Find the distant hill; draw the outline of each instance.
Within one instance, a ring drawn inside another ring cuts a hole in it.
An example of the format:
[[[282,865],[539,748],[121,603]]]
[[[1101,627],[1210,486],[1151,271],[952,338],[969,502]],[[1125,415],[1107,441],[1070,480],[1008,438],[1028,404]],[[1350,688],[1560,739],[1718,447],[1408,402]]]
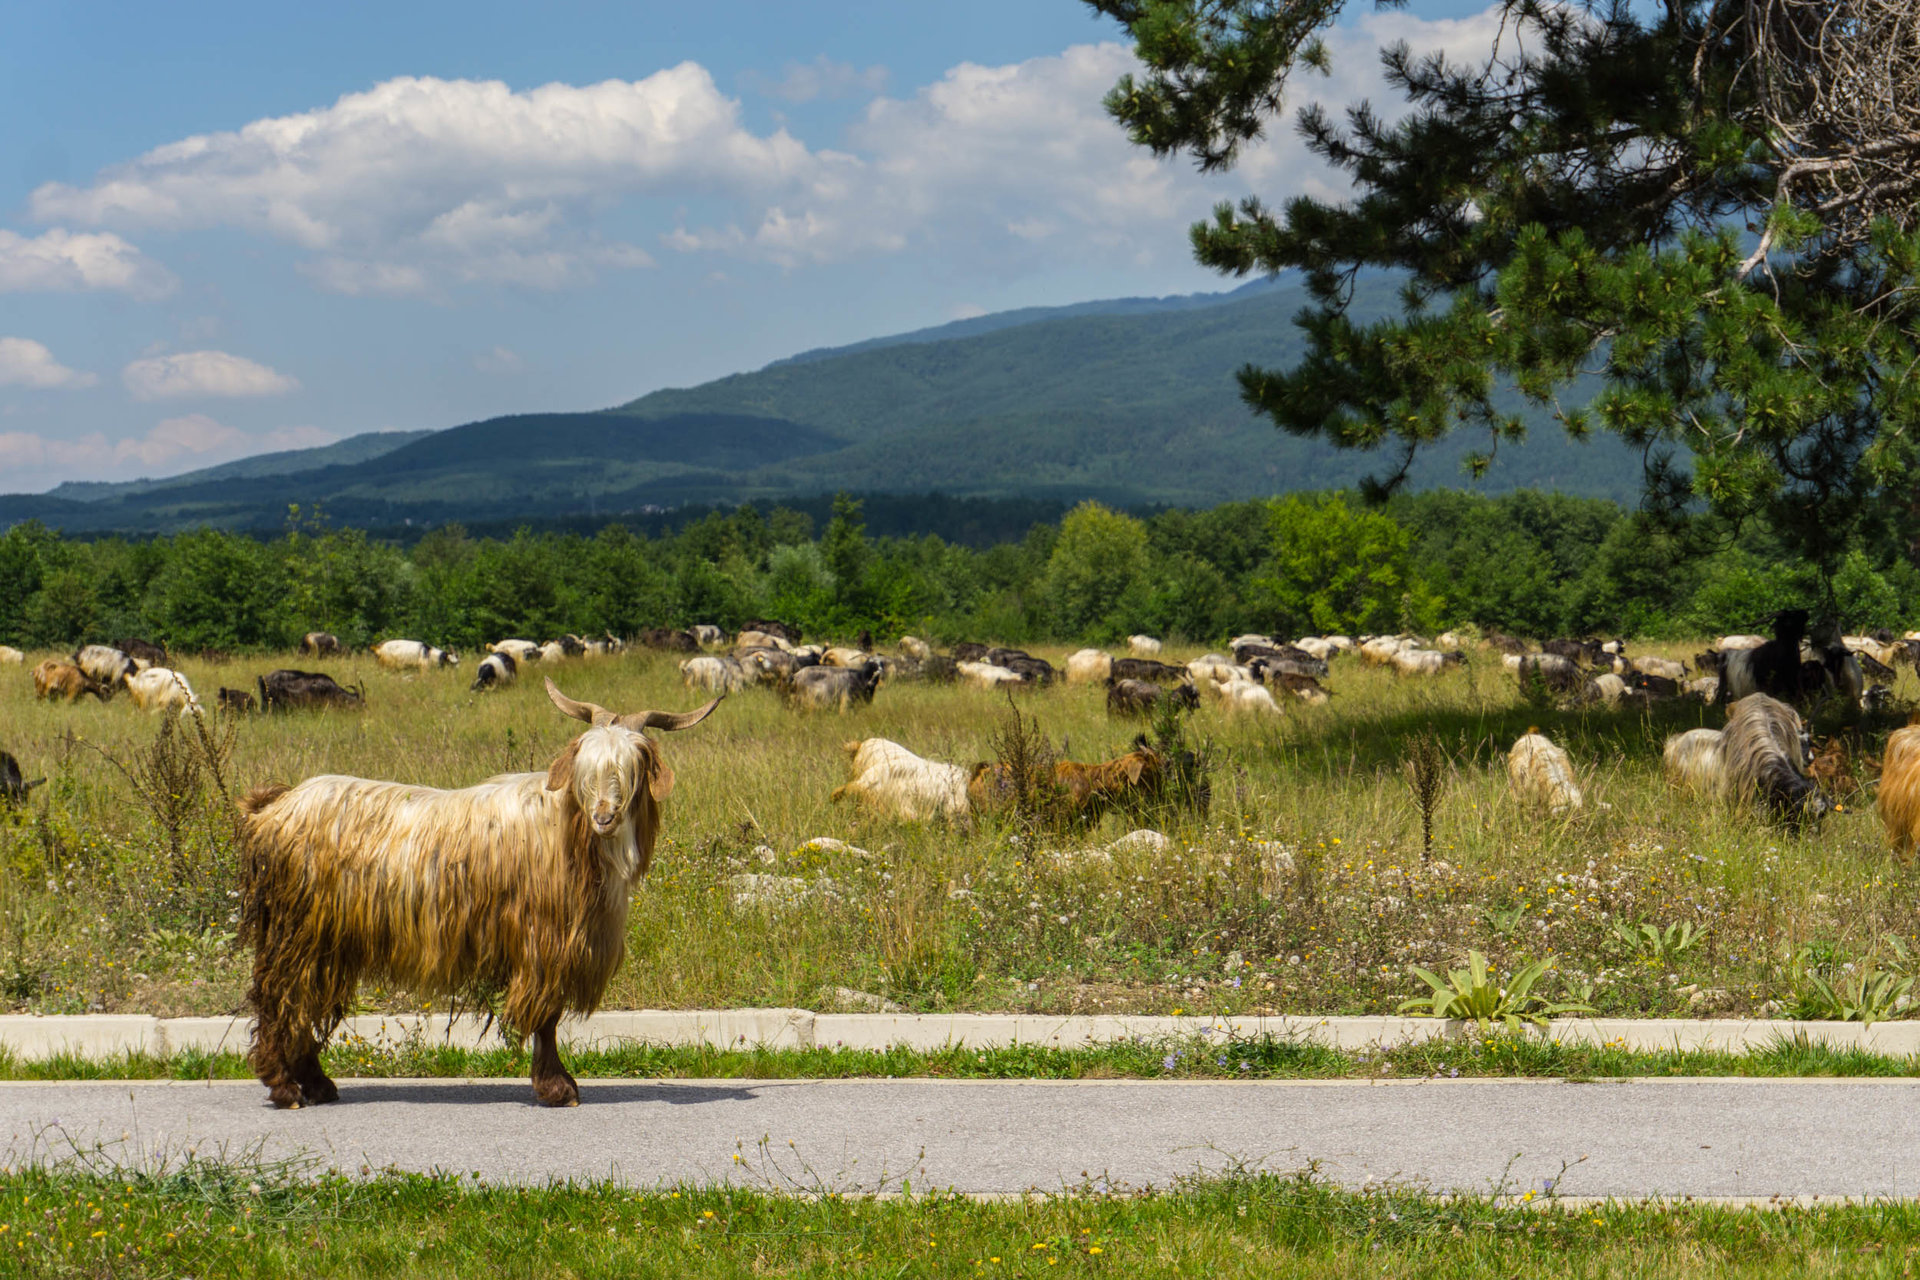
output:
[[[404,445],[436,433],[431,430],[362,433],[324,446],[257,455],[159,480],[145,479],[127,482],[67,482],[49,491],[47,497],[84,503],[126,497],[221,480],[293,475],[335,465],[348,465],[388,454]]]
[[[277,528],[289,503],[321,503],[337,522],[369,526],[627,516],[695,502],[797,499],[840,490],[1062,501],[1091,497],[1122,505],[1204,505],[1291,490],[1343,487],[1382,467],[1384,460],[1286,436],[1245,409],[1232,375],[1245,364],[1287,365],[1299,357],[1303,340],[1291,322],[1307,300],[1298,284],[1264,280],[1230,293],[1162,299],[1126,299],[1004,313],[800,356],[691,388],[661,390],[609,411],[509,416],[404,438],[376,455],[363,452],[395,438],[362,436],[319,450],[265,456],[182,477],[124,486],[65,486],[51,494],[0,496],[0,526],[33,516],[69,530],[162,531],[205,524],[239,528]],[[1524,446],[1503,445],[1483,490],[1535,487],[1625,500],[1638,493],[1639,458],[1609,436],[1576,445],[1549,422]],[[1460,459],[1483,442],[1469,434],[1424,454],[1413,474],[1418,486],[1465,485]],[[1358,284],[1355,315],[1383,314],[1398,306],[1392,281],[1377,278]]]

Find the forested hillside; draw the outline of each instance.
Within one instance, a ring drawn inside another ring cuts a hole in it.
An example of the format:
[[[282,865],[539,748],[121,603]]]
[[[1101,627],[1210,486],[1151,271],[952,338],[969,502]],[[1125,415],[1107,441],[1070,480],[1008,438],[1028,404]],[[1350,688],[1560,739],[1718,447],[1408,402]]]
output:
[[[501,417],[399,441],[366,436],[321,450],[254,459],[164,481],[112,486],[66,486],[52,494],[0,496],[0,526],[29,518],[69,531],[159,532],[200,527],[274,531],[290,505],[323,505],[339,522],[368,527],[641,516],[690,503],[793,500],[845,490],[1151,505],[1205,506],[1292,490],[1349,487],[1384,461],[1287,436],[1247,412],[1233,376],[1247,362],[1286,363],[1301,349],[1291,320],[1303,301],[1300,288],[1280,282],[1207,298],[1139,299],[1012,313],[805,356],[688,389],[658,391],[612,411]],[[1576,445],[1545,422],[1526,445],[1504,447],[1481,492],[1531,488],[1627,500],[1639,491],[1639,458],[1611,439]],[[1461,485],[1460,458],[1482,441],[1465,438],[1421,460],[1416,486]],[[1384,310],[1393,302],[1390,281],[1363,279],[1361,306]]]

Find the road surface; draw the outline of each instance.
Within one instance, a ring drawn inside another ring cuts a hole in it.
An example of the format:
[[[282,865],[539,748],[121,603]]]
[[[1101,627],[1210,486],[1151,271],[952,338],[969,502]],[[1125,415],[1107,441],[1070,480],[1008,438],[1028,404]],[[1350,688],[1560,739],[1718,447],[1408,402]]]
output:
[[[1408,1182],[1439,1191],[1524,1191],[1556,1178],[1560,1194],[1585,1197],[1916,1197],[1920,1187],[1920,1082],[1875,1080],[1641,1080],[1615,1083],[1437,1080],[1376,1082],[952,1081],[582,1081],[582,1106],[554,1111],[534,1106],[526,1081],[343,1080],[338,1104],[276,1113],[257,1083],[0,1083],[0,1127],[6,1164],[67,1159],[77,1150],[123,1165],[197,1155],[305,1156],[313,1169],[451,1171],[499,1183],[611,1179],[636,1186],[728,1182],[778,1190],[897,1191],[901,1183],[980,1194],[1102,1186],[1163,1187],[1185,1175],[1240,1166],[1287,1172],[1311,1165],[1343,1186]]]

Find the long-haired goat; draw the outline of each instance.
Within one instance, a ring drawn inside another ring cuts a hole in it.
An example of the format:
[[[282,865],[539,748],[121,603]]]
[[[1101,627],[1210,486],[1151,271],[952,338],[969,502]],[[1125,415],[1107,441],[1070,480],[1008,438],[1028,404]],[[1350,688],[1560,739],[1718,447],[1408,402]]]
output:
[[[1880,777],[1877,810],[1886,830],[1886,839],[1893,852],[1903,860],[1911,857],[1920,839],[1920,725],[1910,725],[1893,732],[1887,740]]]
[[[1508,771],[1512,790],[1524,803],[1545,807],[1555,818],[1583,807],[1584,797],[1575,779],[1571,761],[1566,752],[1535,729],[1517,739],[1509,754]]]
[[[564,1013],[591,1013],[623,957],[632,886],[650,864],[664,801],[675,779],[645,728],[683,730],[706,718],[720,699],[685,715],[646,711],[622,715],[568,698],[548,679],[548,695],[563,713],[591,724],[542,773],[504,774],[459,791],[331,775],[255,790],[242,801],[243,907],[241,938],[256,950],[248,1002],[255,1016],[250,1062],[278,1107],[333,1101],[339,1092],[320,1067],[319,1050],[349,1008],[362,975],[438,996],[488,988],[503,990],[502,1021],[516,1033],[535,1037],[531,1077],[536,1098],[547,1106],[576,1104],[578,1088],[557,1054],[557,1022]]]
[[[1729,794],[1742,800],[1764,803],[1776,817],[1795,822],[1824,815],[1831,805],[1803,769],[1805,757],[1804,732],[1799,714],[1791,707],[1764,694],[1751,694],[1732,704],[1721,744]]]
[[[835,802],[851,797],[884,816],[906,821],[919,821],[937,818],[960,821],[969,816],[968,770],[961,766],[928,760],[885,738],[871,738],[843,744],[849,759],[849,782],[831,792],[830,799]]]
[[[1723,731],[1699,728],[1668,736],[1663,747],[1663,773],[1669,784],[1678,789],[1690,791],[1702,796],[1718,799],[1727,793],[1727,780],[1723,756]]]

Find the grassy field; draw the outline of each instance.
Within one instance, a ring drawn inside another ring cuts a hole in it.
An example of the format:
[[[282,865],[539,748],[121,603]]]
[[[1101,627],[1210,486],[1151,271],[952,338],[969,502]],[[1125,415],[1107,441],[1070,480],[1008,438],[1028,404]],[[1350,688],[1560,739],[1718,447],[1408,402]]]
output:
[[[1857,799],[1806,834],[1669,791],[1658,776],[1664,735],[1721,720],[1715,709],[1676,703],[1650,713],[1529,707],[1488,650],[1461,671],[1409,680],[1344,657],[1332,669],[1332,705],[1240,720],[1203,706],[1188,731],[1214,762],[1209,814],[1110,815],[1095,829],[1028,836],[984,821],[970,830],[883,823],[827,799],[845,776],[841,742],[878,734],[931,758],[966,763],[991,757],[988,737],[1006,721],[1006,700],[967,688],[897,684],[852,715],[796,715],[760,690],[733,695],[708,722],[664,742],[678,778],[654,872],[635,900],[629,958],[608,994],[609,1007],[842,1006],[879,998],[913,1009],[1008,1009],[1053,1012],[1383,1013],[1424,989],[1409,966],[1456,967],[1479,948],[1501,975],[1543,956],[1554,965],[1539,990],[1613,1014],[1682,1015],[1825,1012],[1809,971],[1834,987],[1899,968],[1915,930],[1916,875],[1887,854],[1873,812]],[[231,953],[234,881],[220,784],[180,772],[181,753],[154,750],[161,722],[120,699],[67,706],[34,702],[29,674],[0,667],[0,745],[50,782],[0,825],[0,999],[18,1011],[214,1013],[238,1009],[246,958]],[[457,787],[506,769],[543,769],[577,727],[550,707],[536,678],[492,695],[469,694],[472,656],[459,669],[403,677],[358,656],[332,662],[275,657],[180,665],[204,699],[281,664],[321,669],[367,686],[368,711],[238,719],[222,774],[229,791],[331,771]],[[695,706],[671,657],[643,655],[566,662],[552,672],[568,693],[622,709]],[[1505,750],[1533,724],[1571,751],[1590,803],[1563,821],[1519,805],[1507,790]],[[1108,719],[1101,688],[1060,687],[1020,698],[1064,757],[1094,761],[1122,752],[1140,726]],[[1405,760],[1424,734],[1444,759],[1431,859],[1425,859]],[[1153,824],[1174,838],[1167,852],[1104,848],[1133,827]],[[365,990],[368,1010],[419,1008],[408,993]]]
[[[1920,1239],[1920,1210],[1908,1203],[1745,1209],[1701,1205],[1566,1204],[1527,1196],[1431,1198],[1412,1188],[1355,1193],[1333,1189],[1308,1174],[1245,1173],[1139,1195],[1080,1190],[994,1203],[916,1192],[886,1199],[711,1188],[636,1190],[614,1186],[478,1187],[458,1177],[301,1178],[298,1168],[188,1163],[127,1178],[89,1173],[83,1163],[61,1171],[0,1176],[0,1259],[8,1274],[36,1277],[253,1276],[488,1277],[1045,1275],[1182,1276],[1662,1276],[1753,1277],[1908,1274]]]

